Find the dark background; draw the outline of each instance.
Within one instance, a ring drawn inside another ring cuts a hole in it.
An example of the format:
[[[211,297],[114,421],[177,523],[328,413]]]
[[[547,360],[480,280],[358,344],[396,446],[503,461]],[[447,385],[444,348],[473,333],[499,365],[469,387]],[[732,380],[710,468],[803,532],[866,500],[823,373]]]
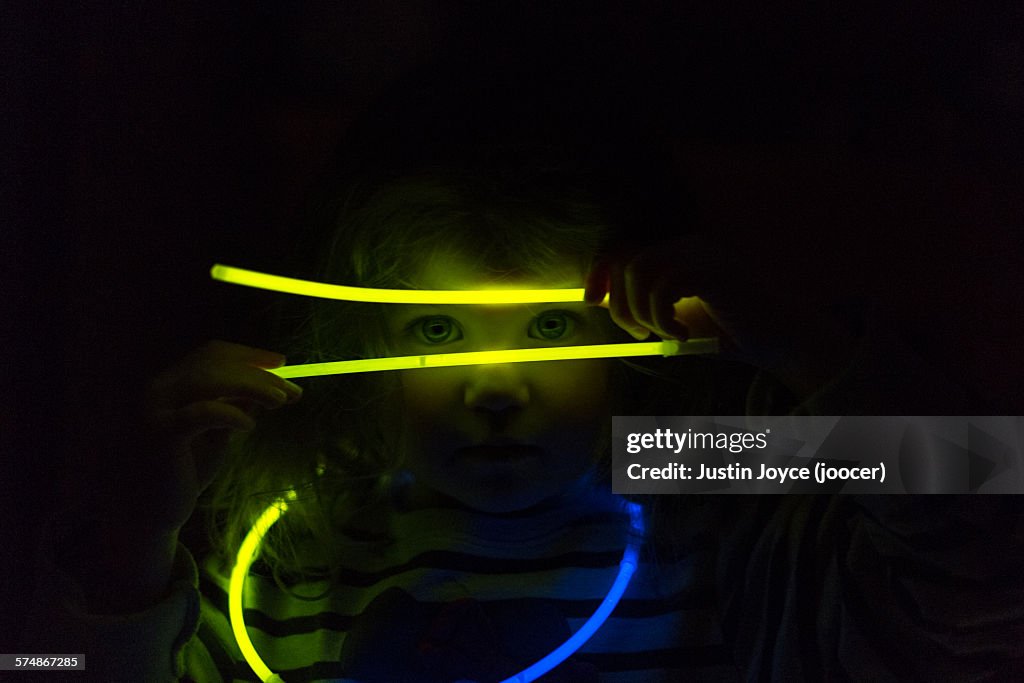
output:
[[[386,0],[332,4],[181,2],[7,5],[2,9],[3,211],[0,247],[3,395],[0,417],[3,499],[0,651],[10,652],[31,583],[30,551],[37,521],[67,489],[58,484],[69,464],[117,449],[118,432],[148,377],[206,339],[220,337],[257,345],[273,297],[210,283],[207,270],[214,261],[272,270],[302,251],[297,216],[316,177],[377,97],[433,60],[447,64],[448,83],[486,83],[490,68],[547,102],[482,121],[551,120],[581,136],[607,134],[623,116],[666,147],[690,138],[740,147],[765,144],[838,146],[864,156],[894,178],[910,179],[902,219],[865,234],[884,237],[881,263],[861,264],[881,284],[896,331],[967,388],[982,414],[1021,414],[1022,267],[1020,169],[1024,60],[1020,4],[862,2],[830,8],[783,2],[749,10],[718,8],[719,3],[457,2]]]

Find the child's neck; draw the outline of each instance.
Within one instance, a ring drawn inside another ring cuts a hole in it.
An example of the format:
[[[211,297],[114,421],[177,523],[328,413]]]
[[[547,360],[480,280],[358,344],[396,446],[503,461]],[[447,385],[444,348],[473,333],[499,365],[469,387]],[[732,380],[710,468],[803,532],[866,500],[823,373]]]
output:
[[[606,487],[597,486],[591,477],[584,477],[575,485],[555,496],[547,498],[537,503],[524,508],[506,512],[496,513],[476,509],[417,482],[410,477],[396,477],[391,490],[391,501],[396,512],[409,512],[426,509],[451,509],[495,517],[512,519],[533,516],[564,508],[576,508],[586,507],[605,508],[616,498]]]

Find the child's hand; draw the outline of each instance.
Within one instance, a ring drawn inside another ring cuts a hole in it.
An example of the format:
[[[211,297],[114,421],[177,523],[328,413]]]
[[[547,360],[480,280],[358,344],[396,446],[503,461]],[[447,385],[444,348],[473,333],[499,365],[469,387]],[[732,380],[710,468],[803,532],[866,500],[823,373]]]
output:
[[[298,400],[303,392],[298,386],[265,370],[282,366],[286,360],[281,354],[222,341],[211,341],[156,377],[147,390],[146,415],[149,432],[147,441],[151,448],[148,478],[152,479],[155,499],[148,508],[155,516],[150,522],[157,531],[175,531],[183,525],[192,513],[199,495],[209,486],[222,464],[229,438],[238,432],[252,430],[259,409],[275,409]]]
[[[877,296],[878,282],[894,264],[886,260],[892,226],[874,169],[852,160],[839,150],[815,147],[712,146],[682,141],[676,150],[679,175],[697,199],[701,234],[683,236],[637,251],[614,254],[592,271],[586,283],[587,301],[595,304],[608,292],[610,312],[614,321],[639,340],[651,332],[667,337],[720,336],[723,354],[771,371],[799,394],[809,394],[848,365],[856,345],[849,322],[835,317],[836,305]]]
[[[701,240],[667,242],[639,251],[615,254],[598,263],[588,275],[585,287],[585,300],[592,305],[600,303],[607,293],[608,297],[607,307],[614,322],[638,340],[648,339],[652,331],[660,337],[684,340],[691,337],[717,336],[724,337],[726,342],[736,341],[736,330],[732,330],[717,307],[713,307],[707,298],[712,291],[724,291],[722,255]]]
[[[841,370],[853,349],[853,339],[826,311],[826,305],[810,286],[793,277],[795,270],[778,267],[778,259],[768,259],[704,237],[694,236],[668,241],[640,250],[610,256],[593,269],[586,280],[586,302],[597,305],[608,293],[608,308],[613,321],[639,341],[648,338],[652,332],[663,338],[719,337],[723,356],[772,371],[800,395],[810,393]]]

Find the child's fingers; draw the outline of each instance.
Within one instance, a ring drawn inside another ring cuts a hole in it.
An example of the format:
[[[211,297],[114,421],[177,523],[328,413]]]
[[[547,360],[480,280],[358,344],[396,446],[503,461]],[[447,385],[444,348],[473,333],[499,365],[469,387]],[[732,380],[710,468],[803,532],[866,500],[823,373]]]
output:
[[[606,289],[609,294],[609,311],[614,322],[638,340],[646,339],[652,331],[664,338],[686,339],[693,334],[719,333],[704,304],[678,307],[684,298],[700,302],[698,298],[717,300],[727,292],[729,279],[738,277],[736,261],[718,244],[700,235],[693,235],[686,238],[660,244],[637,253],[631,257],[624,256],[606,261],[594,268],[587,278],[585,296],[588,303],[596,302]]]
[[[628,263],[623,272],[626,296],[630,317],[641,327],[646,331],[653,329],[652,319],[650,312],[650,296],[652,279],[660,274],[654,269],[650,267],[649,260],[640,254]]]
[[[709,313],[706,303],[697,297],[683,297],[673,304],[674,314],[674,319],[688,330],[692,335],[702,337],[719,337],[723,344],[727,342],[726,333]]]
[[[238,398],[250,400],[265,408],[272,409],[296,400],[302,396],[301,388],[289,381],[253,366],[233,364],[235,365],[213,365],[190,379],[186,400],[226,398]]]
[[[613,262],[609,269],[609,312],[614,322],[638,340],[644,340],[649,336],[650,332],[637,322],[631,311],[628,288],[625,275],[625,268],[621,263]]]
[[[190,404],[180,409],[159,411],[156,417],[158,430],[165,431],[181,442],[189,441],[203,433],[216,429],[233,429],[247,431],[255,427],[255,421],[241,409],[228,403],[214,400],[209,400]]]
[[[204,357],[168,371],[151,386],[149,397],[151,405],[157,409],[173,409],[201,400],[211,400],[219,398],[237,398],[249,400],[270,409],[298,400],[302,394],[301,388],[289,381],[252,365],[235,362],[223,362]]]
[[[689,336],[690,332],[688,327],[676,317],[675,302],[682,298],[670,293],[672,289],[656,288],[650,294],[650,309],[652,317],[651,323],[661,337],[666,338],[672,338],[685,341]]]
[[[284,365],[286,359],[284,355],[271,351],[220,340],[211,340],[198,349],[195,356],[217,361],[230,362],[236,361],[253,365],[263,368],[276,368]]]
[[[605,261],[601,261],[594,265],[586,277],[584,289],[584,301],[589,305],[600,305],[608,292],[609,282],[609,263]]]
[[[650,250],[638,254],[626,268],[624,274],[629,307],[632,317],[638,324],[664,338],[686,339],[688,335],[688,329],[675,319],[673,305],[685,292],[685,275],[680,271],[683,265],[675,254],[666,254],[664,250]]]

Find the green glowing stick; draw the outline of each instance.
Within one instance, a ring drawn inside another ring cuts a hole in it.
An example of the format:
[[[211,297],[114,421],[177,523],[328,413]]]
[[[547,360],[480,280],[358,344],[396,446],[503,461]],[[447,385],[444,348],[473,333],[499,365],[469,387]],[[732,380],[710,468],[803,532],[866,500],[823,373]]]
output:
[[[215,264],[210,271],[213,279],[233,284],[293,294],[329,299],[376,303],[433,304],[507,304],[584,302],[584,292],[583,288],[567,289],[451,290],[408,290],[367,288],[321,283],[274,275],[219,264]]]
[[[379,371],[521,362],[648,356],[668,356],[718,353],[719,347],[717,338],[698,338],[682,342],[669,340],[659,342],[597,345],[438,354],[319,363],[282,367],[270,371],[284,378],[294,378]],[[364,288],[314,282],[263,273],[215,263],[211,270],[211,277],[223,282],[300,295],[340,300],[381,303],[430,304],[506,304],[583,302],[584,289],[494,290],[404,290]]]
[[[718,353],[718,338],[698,338],[685,341],[668,340],[657,342],[587,345],[559,347],[451,353],[329,362],[279,367],[268,371],[284,378],[293,378],[367,372],[506,363],[647,356],[668,356]]]
[[[283,683],[281,677],[272,672],[259,656],[247,632],[243,617],[243,590],[245,579],[264,535],[278,520],[289,507],[285,498],[289,501],[295,500],[297,496],[294,491],[288,491],[286,497],[277,500],[263,512],[245,538],[236,556],[236,563],[232,570],[229,585],[229,618],[233,632],[242,655],[262,681],[269,683]]]

